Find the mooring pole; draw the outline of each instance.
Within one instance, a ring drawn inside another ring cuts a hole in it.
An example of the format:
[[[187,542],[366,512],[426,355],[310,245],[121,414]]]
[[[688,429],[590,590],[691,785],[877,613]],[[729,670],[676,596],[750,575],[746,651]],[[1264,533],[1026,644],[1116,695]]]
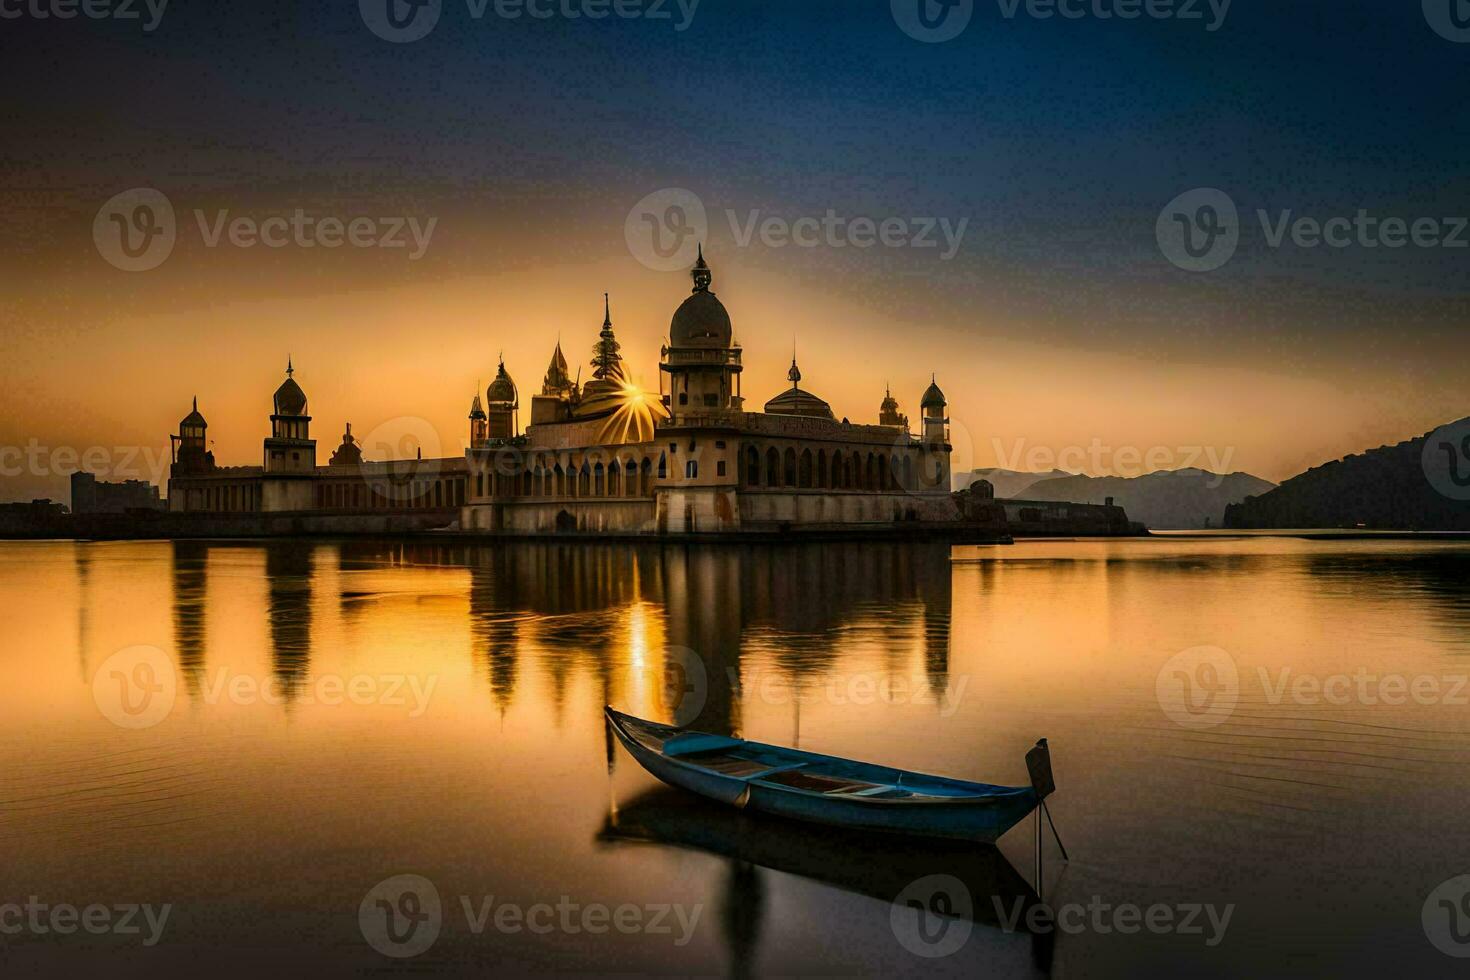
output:
[[[1054,819],[1051,816],[1043,800],[1041,807],[1051,828],[1054,837],[1060,849],[1063,860],[1069,862],[1069,858],[1065,847],[1059,835]]]
[[[1042,808],[1038,807],[1035,811],[1034,838],[1035,888],[1038,900],[1043,900],[1043,869],[1042,824]]]

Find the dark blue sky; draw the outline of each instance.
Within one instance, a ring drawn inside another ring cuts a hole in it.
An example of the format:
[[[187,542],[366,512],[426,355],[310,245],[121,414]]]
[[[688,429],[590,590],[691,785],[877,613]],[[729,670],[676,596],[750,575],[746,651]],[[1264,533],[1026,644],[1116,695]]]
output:
[[[1403,405],[1393,429],[1466,414],[1457,367],[1464,357],[1470,249],[1268,248],[1254,213],[1459,217],[1470,213],[1469,49],[1432,31],[1418,0],[1236,0],[1218,31],[1199,21],[1005,18],[999,0],[976,0],[969,28],[947,43],[923,44],[900,31],[888,0],[703,0],[684,32],[670,20],[471,19],[465,0],[447,0],[435,30],[417,43],[391,45],[367,30],[356,2],[173,2],[152,34],[133,22],[2,19],[0,245],[8,277],[0,308],[7,353],[22,353],[60,318],[163,302],[171,313],[206,312],[216,286],[181,259],[159,278],[99,274],[89,229],[100,202],[126,188],[148,185],[191,203],[305,201],[345,210],[362,201],[443,214],[442,248],[410,271],[416,281],[450,281],[483,269],[541,268],[627,255],[622,223],[633,201],[662,187],[690,187],[711,209],[710,250],[726,257],[726,284],[741,270],[763,270],[831,292],[895,320],[1070,351],[1125,352],[1160,365],[1216,363],[1282,374]],[[736,266],[726,208],[741,214],[927,216],[969,221],[953,262],[916,249],[745,249]],[[1227,266],[1206,274],[1183,272],[1163,259],[1154,226],[1166,201],[1198,186],[1224,189],[1241,209],[1241,246]],[[348,267],[333,257],[299,255],[249,269],[252,290],[304,298],[409,275],[402,266]]]

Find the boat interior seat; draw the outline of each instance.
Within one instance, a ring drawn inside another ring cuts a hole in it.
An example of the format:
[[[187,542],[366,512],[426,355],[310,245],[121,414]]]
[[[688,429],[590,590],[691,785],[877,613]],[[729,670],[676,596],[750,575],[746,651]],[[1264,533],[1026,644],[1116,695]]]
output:
[[[673,757],[687,756],[693,754],[728,749],[743,744],[741,740],[729,737],[696,732],[678,734],[665,741],[662,748],[665,755]]]

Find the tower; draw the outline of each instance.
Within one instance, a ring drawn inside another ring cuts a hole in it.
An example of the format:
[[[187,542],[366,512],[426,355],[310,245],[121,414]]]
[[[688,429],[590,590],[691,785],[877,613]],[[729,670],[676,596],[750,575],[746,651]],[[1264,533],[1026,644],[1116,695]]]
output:
[[[337,449],[333,451],[328,463],[329,466],[337,466],[358,465],[362,463],[362,451],[352,433],[351,423],[347,421],[341,443]]]
[[[891,394],[891,389],[885,386],[885,396],[880,406],[879,425],[900,428],[907,432],[909,424],[907,416],[900,413],[897,401]]]
[[[199,411],[196,396],[190,413],[180,422],[178,434],[171,437],[174,450],[171,474],[176,476],[208,472],[214,468],[213,454],[207,450],[207,422]]]
[[[294,379],[294,367],[288,357],[287,378],[273,395],[272,435],[264,441],[264,470],[266,474],[311,474],[316,468],[316,442],[310,438],[307,396]]]
[[[946,398],[937,385],[937,379],[931,378],[931,384],[924,393],[921,400],[922,424],[921,480],[925,488],[937,492],[949,493],[951,484],[949,435]]]
[[[488,442],[513,441],[519,434],[519,423],[518,412],[519,406],[517,386],[507,371],[502,357],[499,363],[497,374],[487,389],[485,410]]]
[[[743,410],[743,399],[740,392],[741,351],[733,342],[733,331],[729,313],[711,290],[712,273],[703,256],[701,245],[697,262],[691,271],[693,291],[672,317],[668,346],[664,350],[660,370],[669,375],[669,390],[664,400],[673,415]]]
[[[488,417],[482,406],[480,395],[477,391],[473,398],[469,415],[470,429],[470,444],[472,448],[482,448],[488,441]]]

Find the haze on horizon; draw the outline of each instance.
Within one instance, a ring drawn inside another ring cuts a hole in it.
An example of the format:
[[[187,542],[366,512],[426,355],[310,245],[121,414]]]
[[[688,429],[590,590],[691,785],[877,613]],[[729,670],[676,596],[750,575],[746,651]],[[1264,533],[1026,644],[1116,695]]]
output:
[[[1147,451],[1207,449],[1228,468],[1278,481],[1325,460],[1410,437],[1470,413],[1462,382],[1468,250],[1270,247],[1255,215],[1447,217],[1465,213],[1470,194],[1460,150],[1470,142],[1460,96],[1470,49],[1435,36],[1416,5],[1311,2],[1234,8],[1218,32],[1175,22],[1011,19],[981,3],[967,32],[946,44],[920,44],[898,31],[887,3],[702,3],[685,31],[649,21],[473,21],[453,2],[430,37],[389,45],[366,31],[353,3],[329,10],[270,0],[228,13],[177,5],[151,34],[117,22],[8,20],[6,130],[30,135],[0,148],[7,178],[1,191],[0,447],[145,447],[159,455],[197,394],[222,465],[255,464],[288,354],[309,397],[322,463],[349,420],[360,435],[405,418],[426,420],[450,455],[462,450],[470,398],[490,380],[502,351],[527,407],[559,337],[569,361],[585,368],[609,291],[615,327],[633,378],[656,390],[658,349],[689,283],[684,270],[653,271],[629,251],[623,224],[639,199],[665,188],[690,189],[708,209],[707,256],[745,352],[744,394],[755,409],[783,388],[794,344],[806,386],[854,421],[873,419],[887,383],[911,417],[932,372],[948,395],[956,437],[955,468],[1028,465],[1093,445]],[[395,249],[208,246],[196,218],[285,216],[299,209],[316,216],[406,216],[437,223],[421,259]],[[1243,238],[1234,260],[1212,273],[1184,273],[1159,254],[1154,223],[1167,201],[1196,186],[1225,188],[1240,206]],[[957,250],[741,242],[752,221],[829,215],[946,220],[965,229]],[[132,187],[158,188],[177,209],[179,241],[168,261],[151,272],[123,273],[98,256],[91,226],[104,201]],[[62,473],[0,479],[0,499],[68,498]]]

